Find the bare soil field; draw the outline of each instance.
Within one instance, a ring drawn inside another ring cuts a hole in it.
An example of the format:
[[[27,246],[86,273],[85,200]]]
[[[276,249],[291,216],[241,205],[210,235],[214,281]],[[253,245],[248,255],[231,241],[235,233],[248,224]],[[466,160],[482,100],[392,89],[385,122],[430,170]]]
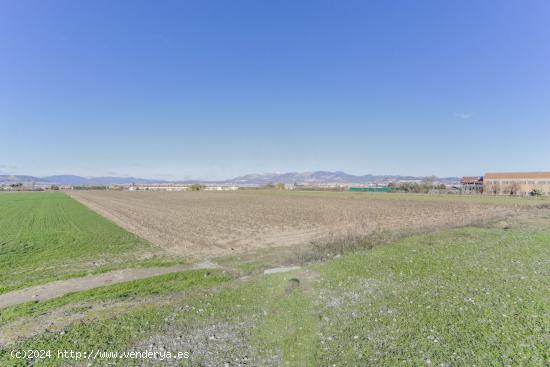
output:
[[[325,195],[321,194],[252,191],[230,192],[139,192],[117,191],[75,191],[68,194],[95,211],[173,254],[199,258],[206,258],[250,251],[261,248],[302,245],[331,236],[364,235],[380,230],[409,231],[467,225],[506,214],[519,209],[514,207],[464,201],[427,200],[385,200],[379,197],[367,195],[349,195],[345,193]]]

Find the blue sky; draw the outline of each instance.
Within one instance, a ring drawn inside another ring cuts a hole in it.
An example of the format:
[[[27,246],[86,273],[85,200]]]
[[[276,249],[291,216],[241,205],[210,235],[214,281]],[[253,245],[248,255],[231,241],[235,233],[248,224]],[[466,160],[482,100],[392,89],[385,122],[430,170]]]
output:
[[[550,1],[530,1],[240,1],[44,1],[8,0],[0,2],[0,172],[42,175],[69,173],[84,175],[127,175],[173,179],[218,179],[252,172],[338,170],[356,174],[464,175],[503,170],[550,170]]]

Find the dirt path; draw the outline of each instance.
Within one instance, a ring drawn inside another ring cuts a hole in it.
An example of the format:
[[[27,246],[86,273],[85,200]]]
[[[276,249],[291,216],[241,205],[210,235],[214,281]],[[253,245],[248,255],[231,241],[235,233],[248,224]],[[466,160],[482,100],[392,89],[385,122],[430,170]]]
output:
[[[57,297],[62,296],[68,293],[87,290],[108,285],[136,280],[176,272],[197,269],[210,269],[219,267],[215,264],[210,262],[203,262],[190,265],[185,264],[168,267],[125,269],[94,275],[57,281],[6,293],[0,295],[0,309],[26,302],[35,301],[42,301]]]

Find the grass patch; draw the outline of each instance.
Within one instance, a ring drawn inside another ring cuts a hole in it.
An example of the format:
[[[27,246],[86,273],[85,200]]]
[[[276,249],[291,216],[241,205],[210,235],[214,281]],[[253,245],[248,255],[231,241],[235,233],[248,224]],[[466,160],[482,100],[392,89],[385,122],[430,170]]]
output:
[[[161,253],[146,241],[128,232],[90,210],[63,193],[9,193],[0,195],[0,270],[0,293],[27,286],[93,273],[101,272],[129,266],[148,266],[175,263],[162,257]]]
[[[445,366],[466,365],[498,366],[507,365],[544,365],[548,357],[545,342],[550,325],[548,321],[549,287],[550,232],[547,226],[542,230],[506,230],[491,228],[465,228],[407,238],[392,246],[379,247],[367,253],[350,255],[318,267],[324,279],[321,289],[321,300],[325,307],[322,325],[322,348],[320,358],[323,364],[363,365],[370,366],[423,365]]]
[[[51,332],[29,339],[14,346],[0,350],[0,366],[25,366],[27,361],[12,359],[8,353],[13,349],[24,349],[31,348],[57,350],[80,350],[127,351],[145,343],[156,335],[167,335],[170,341],[176,339],[176,335],[190,335],[191,339],[180,347],[179,351],[195,351],[206,343],[211,343],[211,354],[219,341],[209,341],[209,325],[222,324],[223,328],[231,329],[233,325],[247,324],[240,334],[227,340],[236,347],[219,355],[220,361],[227,360],[234,361],[236,357],[230,353],[237,353],[239,358],[245,357],[255,360],[268,361],[259,365],[278,365],[283,361],[302,366],[314,365],[314,356],[317,349],[317,324],[311,297],[300,289],[286,293],[288,281],[291,274],[280,274],[268,277],[261,277],[250,282],[221,288],[218,292],[191,294],[176,306],[149,305],[140,307],[124,314],[110,315],[105,318],[78,322],[61,332]],[[96,300],[122,296],[126,297],[128,289],[121,284],[116,287],[107,287],[66,297],[77,297],[79,301],[92,298]],[[99,365],[142,365],[141,360],[128,360],[120,361],[104,360],[95,362]],[[57,366],[67,364],[67,360],[54,358],[37,362],[37,366]],[[212,360],[212,355],[193,354],[189,366]],[[156,289],[164,295],[175,290],[162,281]],[[144,294],[142,289],[138,292],[129,291],[136,297]],[[202,288],[208,284],[197,279]],[[226,279],[214,278],[217,284]],[[203,272],[194,272],[201,279]],[[55,302],[67,302],[61,299]],[[147,288],[147,295],[152,291]]]
[[[258,260],[245,260],[239,257],[231,256],[226,257],[222,257],[215,259],[216,262],[224,266],[236,269],[241,276],[254,275],[261,273],[264,269],[269,267],[269,264],[264,261]]]
[[[269,350],[273,356],[278,350],[282,362],[295,366],[317,366],[316,359],[319,346],[319,325],[313,301],[310,296],[300,287],[287,296],[271,297],[271,301],[266,307],[265,317],[255,326],[253,336],[254,346],[260,355]],[[277,283],[279,295],[283,293],[282,286],[288,287],[288,275],[271,280]],[[283,291],[287,293],[287,287]]]
[[[268,266],[264,263],[260,261],[250,261],[248,262],[242,263],[238,265],[239,268],[243,273],[245,275],[255,274],[260,272]]]
[[[216,270],[190,270],[190,271],[171,273],[139,280],[115,284],[86,291],[70,293],[66,295],[42,302],[29,302],[9,307],[2,310],[0,314],[0,325],[20,317],[32,317],[57,308],[70,304],[75,304],[81,302],[129,299],[152,295],[165,295],[193,288],[215,286],[230,279],[229,277]]]
[[[126,314],[113,319],[82,321],[74,324],[67,332],[59,333],[47,333],[17,345],[21,348],[30,348],[40,350],[50,350],[53,358],[31,360],[11,358],[9,349],[0,349],[0,366],[26,366],[30,365],[49,366],[88,365],[81,360],[79,361],[57,358],[57,351],[91,351],[97,349],[104,351],[122,351],[137,338],[143,338],[152,333],[162,331],[163,320],[168,316],[168,309],[155,306],[141,308],[137,311]],[[116,365],[126,366],[132,362],[128,360],[105,360],[94,361],[94,365]]]

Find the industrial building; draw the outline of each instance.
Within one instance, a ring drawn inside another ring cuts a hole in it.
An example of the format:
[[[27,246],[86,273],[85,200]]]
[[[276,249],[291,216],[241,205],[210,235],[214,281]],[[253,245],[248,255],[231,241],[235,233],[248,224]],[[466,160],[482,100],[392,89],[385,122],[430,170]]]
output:
[[[523,196],[530,195],[534,193],[540,193],[544,195],[550,195],[550,172],[509,172],[507,173],[486,173],[483,179],[483,193],[491,195],[514,195]]]

